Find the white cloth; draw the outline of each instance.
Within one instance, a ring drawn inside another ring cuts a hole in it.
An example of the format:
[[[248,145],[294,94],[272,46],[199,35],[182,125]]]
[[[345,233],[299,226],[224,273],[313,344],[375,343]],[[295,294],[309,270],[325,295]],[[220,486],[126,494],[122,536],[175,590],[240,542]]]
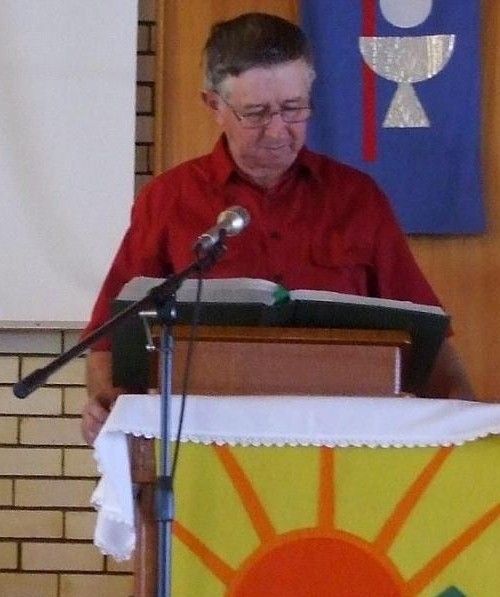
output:
[[[293,396],[236,396],[222,397],[190,396],[187,402],[182,441],[236,445],[286,445],[400,447],[457,445],[491,434],[500,434],[500,404],[488,404],[462,401],[413,398],[380,398]],[[121,561],[131,556],[135,542],[133,496],[126,434],[149,437],[160,437],[160,401],[158,396],[140,395],[127,395],[119,398],[101,432],[94,443],[94,454],[101,477],[91,501],[98,511],[94,542],[101,552]],[[171,437],[175,437],[181,399],[174,395],[171,406]]]

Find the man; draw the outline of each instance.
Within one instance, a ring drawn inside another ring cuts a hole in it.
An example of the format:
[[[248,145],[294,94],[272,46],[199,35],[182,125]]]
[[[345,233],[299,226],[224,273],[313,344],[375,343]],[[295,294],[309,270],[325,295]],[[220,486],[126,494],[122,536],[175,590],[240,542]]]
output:
[[[221,128],[222,136],[211,154],[190,161],[162,174],[144,188],[134,204],[131,223],[98,298],[87,331],[93,330],[109,317],[109,304],[126,282],[138,275],[164,277],[193,261],[192,246],[197,237],[214,223],[218,214],[230,205],[241,205],[251,213],[251,226],[240,235],[230,240],[227,254],[210,272],[210,277],[244,277],[272,279],[291,289],[304,288],[329,290],[432,304],[440,304],[415,262],[385,196],[368,176],[304,148],[307,121],[312,112],[311,89],[315,74],[308,42],[298,26],[271,15],[252,13],[214,25],[206,45],[206,80],[202,97]],[[120,390],[112,387],[109,343],[100,342],[87,358],[89,399],[82,413],[82,429],[85,439],[92,444]],[[422,395],[473,398],[473,390],[449,340],[444,343],[427,388],[422,389]]]

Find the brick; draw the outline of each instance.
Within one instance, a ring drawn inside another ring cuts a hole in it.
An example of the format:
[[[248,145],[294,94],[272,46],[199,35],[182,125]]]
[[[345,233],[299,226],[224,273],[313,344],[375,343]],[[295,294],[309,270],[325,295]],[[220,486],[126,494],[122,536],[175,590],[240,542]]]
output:
[[[136,141],[146,143],[153,142],[154,138],[154,122],[152,117],[148,116],[138,116],[136,119]]]
[[[157,50],[158,36],[156,23],[151,23],[151,35],[150,40],[151,46],[150,51],[154,54],[156,54]]]
[[[87,400],[87,392],[85,388],[68,387],[63,389],[63,410],[64,414],[75,414],[80,415],[85,404]]]
[[[93,453],[92,449],[89,448],[83,449],[64,449],[63,466],[63,476],[82,477],[98,477],[99,475]]]
[[[54,511],[16,510],[0,510],[0,537],[13,538],[61,538],[63,533],[63,513]]]
[[[0,506],[9,506],[13,504],[13,481],[9,479],[0,479]]]
[[[152,52],[151,35],[151,26],[148,22],[144,24],[139,24],[137,32],[137,52]]]
[[[138,7],[138,21],[153,21],[156,19],[155,0],[140,0]]]
[[[10,356],[0,356],[0,383],[15,383],[18,379],[19,361],[18,357]]]
[[[21,448],[0,448],[0,475],[16,476],[35,475],[61,475],[62,471],[62,453],[60,449],[44,448],[35,449]]]
[[[65,539],[84,540],[92,540],[96,523],[97,512],[65,512]]]
[[[18,552],[17,543],[13,542],[0,542],[0,569],[17,569],[18,565]],[[0,575],[0,586],[1,584],[1,573]],[[1,588],[0,593],[1,595]]]
[[[155,149],[153,144],[151,145],[150,145],[148,149],[149,149],[148,156],[149,154],[149,166],[152,173],[154,171],[155,163]]]
[[[84,445],[84,441],[81,435],[80,426],[80,418],[36,418],[30,417],[21,420],[20,429],[20,443],[31,445]]]
[[[129,576],[111,575],[61,575],[61,596],[66,597],[88,597],[93,594],[97,597],[131,597],[133,590],[133,577]]]
[[[139,55],[137,58],[137,82],[154,82],[156,74],[155,71],[155,56],[147,54],[148,55]]]
[[[63,334],[63,350],[66,351],[73,347],[80,342],[83,329],[73,329],[71,330],[65,330]]]
[[[50,377],[47,381],[48,384],[63,385],[84,385],[85,379],[85,358],[77,358],[63,366],[60,370]],[[22,357],[22,377],[39,368],[46,366],[52,359],[45,357]]]
[[[59,415],[62,411],[62,390],[58,388],[38,388],[35,392],[25,399],[19,399],[15,397],[10,387],[8,388],[0,388],[0,414],[21,415]]]
[[[47,543],[42,542],[38,543],[34,542],[32,543],[23,543],[21,549],[21,566],[23,570],[30,571],[40,570],[41,571],[101,571],[103,568],[103,557],[94,545],[90,544],[64,543],[50,543],[50,547]]]
[[[150,172],[149,155],[149,146],[142,145],[138,145],[135,149],[135,172],[148,173]]]
[[[151,115],[153,112],[153,90],[152,86],[146,85],[138,85],[136,89],[136,111],[144,115]]]
[[[56,574],[36,574],[0,573],[0,597],[57,597],[58,593],[58,582]],[[36,586],[36,592],[33,590]]]
[[[109,557],[107,559],[106,569],[108,572],[119,573],[134,573],[134,559],[132,558],[129,560],[120,562],[116,562],[113,558]]]
[[[15,481],[14,488],[15,495],[14,500],[14,505],[30,507],[48,506],[56,508],[61,507],[89,508],[91,495],[95,487],[95,482],[84,480],[35,480],[21,479]]]
[[[17,443],[17,437],[18,421],[16,417],[10,417],[0,416],[0,444],[13,444]]]
[[[18,353],[41,354],[58,354],[61,350],[61,334],[59,331],[39,330],[6,330],[0,332],[0,353]]]

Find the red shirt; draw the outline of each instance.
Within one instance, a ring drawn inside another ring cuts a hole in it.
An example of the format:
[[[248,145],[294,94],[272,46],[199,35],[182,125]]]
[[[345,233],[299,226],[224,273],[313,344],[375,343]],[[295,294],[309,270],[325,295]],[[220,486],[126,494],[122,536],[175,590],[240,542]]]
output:
[[[387,199],[370,177],[352,168],[303,148],[291,168],[273,189],[260,188],[242,176],[229,153],[223,136],[210,154],[186,162],[158,176],[143,188],[133,205],[131,222],[98,297],[86,334],[104,323],[109,316],[109,304],[126,282],[137,276],[163,277],[187,267],[195,257],[192,248],[198,236],[214,225],[220,212],[234,204],[249,210],[251,223],[240,235],[227,240],[228,250],[220,262],[206,274],[208,278],[245,277],[266,279],[278,282],[289,289],[318,289],[411,301],[424,304],[440,304],[437,298],[416,264]],[[93,349],[108,349],[110,344],[103,341],[94,344]]]

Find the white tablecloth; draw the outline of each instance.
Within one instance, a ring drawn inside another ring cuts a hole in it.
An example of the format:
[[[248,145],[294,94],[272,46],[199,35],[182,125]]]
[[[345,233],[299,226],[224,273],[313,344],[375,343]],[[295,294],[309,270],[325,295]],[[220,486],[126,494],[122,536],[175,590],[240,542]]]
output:
[[[450,400],[436,400],[416,398],[384,398],[292,396],[244,396],[216,397],[190,396],[187,403],[182,441],[236,445],[287,445],[399,447],[458,445],[487,435],[500,433],[500,404],[489,404]],[[98,511],[94,542],[102,552],[119,560],[128,559],[132,554],[135,542],[133,496],[126,434],[149,437],[159,437],[160,429],[159,417],[160,402],[157,396],[141,395],[127,395],[119,398],[94,445],[94,452],[101,479],[92,497],[92,503]],[[171,432],[174,437],[179,414],[180,399],[175,395],[172,400],[172,422]]]

